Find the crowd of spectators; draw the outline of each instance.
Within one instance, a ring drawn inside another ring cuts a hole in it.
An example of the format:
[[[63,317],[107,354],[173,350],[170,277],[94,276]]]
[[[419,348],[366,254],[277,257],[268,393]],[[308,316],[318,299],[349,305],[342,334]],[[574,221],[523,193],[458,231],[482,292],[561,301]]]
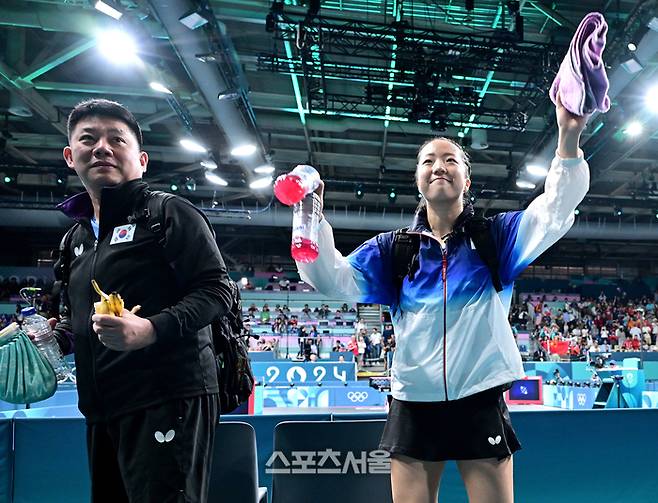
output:
[[[270,325],[273,336],[285,336],[298,339],[298,351],[296,355],[289,355],[305,361],[317,361],[327,340],[318,333],[318,326],[321,320],[339,322],[347,318],[353,321],[354,332],[345,343],[339,338],[335,338],[330,349],[335,352],[351,352],[361,367],[383,364],[386,369],[390,368],[395,347],[395,338],[392,325],[389,321],[380,326],[367,327],[364,321],[356,317],[356,308],[345,303],[335,310],[327,304],[321,304],[312,308],[307,303],[299,310],[292,312],[287,305],[277,304],[273,307],[266,303],[259,307],[252,303],[245,311],[248,326],[259,325]],[[251,350],[278,350],[279,337],[267,339],[261,335],[260,339],[252,339]]]
[[[510,321],[516,331],[526,331],[530,333],[531,346],[530,350],[534,360],[558,359],[559,355],[550,354],[553,341],[562,341],[568,344],[568,356],[577,359],[587,359],[589,353],[617,351],[657,351],[658,315],[655,299],[646,297],[634,300],[628,299],[622,290],[615,298],[608,298],[603,293],[597,298],[584,298],[577,300],[559,302],[556,297],[549,294],[538,300],[526,299],[518,305],[514,305],[510,312]]]
[[[270,326],[272,335],[277,336],[285,335],[289,338],[297,338],[299,350],[295,357],[308,361],[315,361],[320,358],[320,354],[322,349],[323,339],[318,332],[318,326],[321,320],[340,322],[351,313],[355,313],[356,309],[343,302],[341,307],[333,311],[327,303],[312,308],[306,303],[302,309],[292,312],[287,305],[277,304],[271,308],[267,302],[259,308],[252,302],[245,312],[248,329],[252,330],[254,324]],[[277,350],[279,337],[267,339],[262,336],[258,339],[252,339],[251,349],[258,350]]]

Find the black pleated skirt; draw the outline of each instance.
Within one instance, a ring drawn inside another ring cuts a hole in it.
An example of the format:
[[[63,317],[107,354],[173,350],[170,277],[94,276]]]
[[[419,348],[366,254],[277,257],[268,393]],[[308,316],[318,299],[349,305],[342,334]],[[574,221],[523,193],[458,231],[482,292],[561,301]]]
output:
[[[501,460],[511,455],[521,448],[511,423],[510,415],[503,397],[502,388],[496,387],[462,399],[445,402],[412,402],[393,399],[390,408],[387,420],[380,444],[380,449],[387,451],[393,455],[400,454],[424,461],[438,461],[495,458]]]

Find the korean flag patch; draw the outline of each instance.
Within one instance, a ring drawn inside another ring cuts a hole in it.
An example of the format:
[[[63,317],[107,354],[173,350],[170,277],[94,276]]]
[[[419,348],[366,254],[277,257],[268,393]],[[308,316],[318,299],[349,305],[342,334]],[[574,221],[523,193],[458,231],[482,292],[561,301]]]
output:
[[[110,245],[121,243],[130,242],[133,240],[136,224],[130,224],[126,225],[120,226],[114,228],[112,237],[110,243]]]

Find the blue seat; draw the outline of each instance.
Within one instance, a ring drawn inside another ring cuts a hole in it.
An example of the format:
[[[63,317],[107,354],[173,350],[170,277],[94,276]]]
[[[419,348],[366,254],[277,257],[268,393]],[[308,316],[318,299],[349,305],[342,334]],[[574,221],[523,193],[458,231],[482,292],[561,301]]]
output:
[[[12,424],[11,419],[5,418],[0,418],[0,501],[5,502],[11,501],[11,496],[13,469],[14,462],[13,458],[12,437]]]
[[[267,488],[259,488],[258,479],[257,452],[255,430],[250,424],[243,422],[220,422],[217,428],[212,461],[212,472],[210,478],[209,503],[218,502],[267,503]]]
[[[14,442],[15,450],[14,473],[14,496],[13,503],[32,503],[37,502],[60,503],[87,503],[90,499],[90,486],[86,447],[86,430],[84,418],[36,418],[14,417]]]
[[[273,476],[272,491],[272,503],[306,503],[310,501],[317,503],[361,503],[365,501],[381,503],[392,502],[390,479],[390,459],[387,452],[377,450],[385,422],[381,419],[368,421],[308,422],[293,421],[280,423],[274,430],[274,452],[268,467]]]

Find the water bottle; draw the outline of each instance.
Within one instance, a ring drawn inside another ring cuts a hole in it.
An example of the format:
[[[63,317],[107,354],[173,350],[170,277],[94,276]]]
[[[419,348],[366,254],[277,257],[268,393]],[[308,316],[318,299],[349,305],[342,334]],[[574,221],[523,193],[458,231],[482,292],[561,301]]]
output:
[[[33,342],[46,358],[53,368],[56,374],[58,382],[64,380],[70,376],[71,370],[68,364],[63,357],[61,350],[54,335],[51,327],[46,318],[37,314],[34,307],[23,308],[21,312],[24,318],[22,328],[28,335],[33,337]]]
[[[291,254],[293,259],[299,262],[308,263],[315,261],[319,255],[318,238],[319,226],[321,207],[321,200],[318,194],[311,193],[293,206],[293,216],[292,233]]]
[[[281,203],[290,206],[300,202],[306,196],[315,190],[319,185],[321,180],[319,174],[316,169],[308,165],[297,165],[291,172],[279,176],[274,183],[274,194]]]

